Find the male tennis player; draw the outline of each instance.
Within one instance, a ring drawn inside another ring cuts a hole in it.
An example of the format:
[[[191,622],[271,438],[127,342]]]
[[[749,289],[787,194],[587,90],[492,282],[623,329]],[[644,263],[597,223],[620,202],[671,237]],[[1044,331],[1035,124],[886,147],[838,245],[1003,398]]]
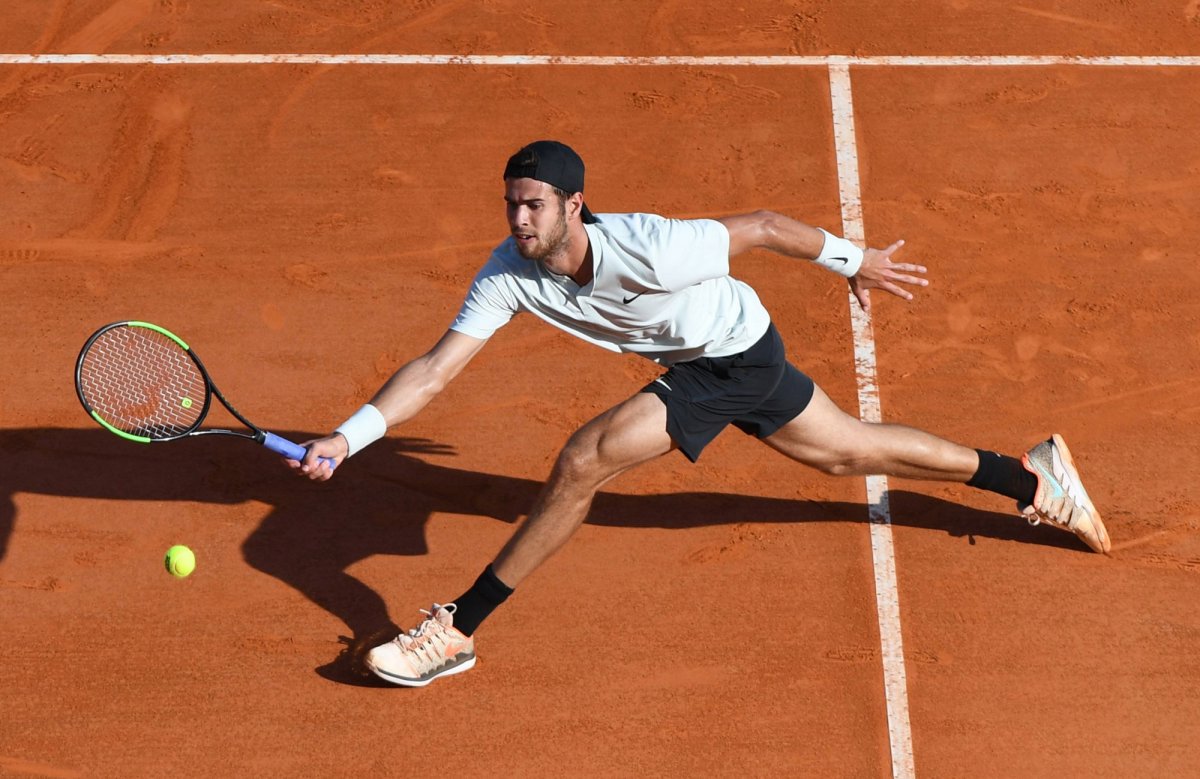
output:
[[[755,247],[810,261],[845,277],[862,309],[868,309],[873,288],[911,301],[909,286],[925,286],[924,267],[891,260],[903,242],[865,251],[844,239],[776,213],[761,211],[715,219],[675,220],[647,214],[592,214],[584,203],[584,163],[572,149],[557,141],[536,141],[510,157],[504,172],[509,236],[492,253],[471,286],[456,320],[429,352],[401,367],[369,402],[329,436],[311,443],[305,461],[289,463],[310,479],[326,480],[334,473],[320,456],[340,463],[418,412],[459,374],[495,332],[522,311],[605,349],[638,353],[666,367],[664,373],[633,396],[584,425],[565,444],[533,509],[498,555],[465,593],[447,605],[434,604],[419,626],[370,651],[366,663],[377,676],[401,686],[424,686],[438,677],[466,671],[475,665],[474,632],[523,580],[568,540],[585,518],[597,489],[620,473],[678,448],[691,461],[730,423],[796,461],[836,476],[875,474],[963,483],[1014,498],[1026,518],[1073,532],[1097,553],[1110,550],[1109,536],[1080,479],[1063,439],[1054,434],[1018,459],[962,446],[902,425],[865,423],[841,411],[810,378],[787,362],[783,342],[755,291],[730,275],[730,258]]]

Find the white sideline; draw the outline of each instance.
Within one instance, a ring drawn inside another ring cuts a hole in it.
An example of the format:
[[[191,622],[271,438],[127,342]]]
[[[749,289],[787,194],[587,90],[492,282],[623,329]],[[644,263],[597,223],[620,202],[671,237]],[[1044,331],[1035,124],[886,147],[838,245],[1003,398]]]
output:
[[[896,570],[886,476],[872,475],[866,477],[878,623],[880,635],[884,686],[893,777],[897,779],[914,779],[915,772],[902,641]],[[865,242],[850,74],[846,64],[830,64],[829,72],[835,143],[844,237],[861,245]],[[848,295],[853,336],[860,418],[868,422],[880,422],[882,418],[876,375],[876,352],[870,315],[863,312],[852,293]]]
[[[874,56],[821,55],[801,56],[570,56],[548,55],[353,54],[305,53],[189,54],[117,54],[50,53],[46,54],[0,54],[0,65],[62,65],[85,64],[114,65],[238,65],[265,64],[371,65],[550,66],[663,66],[724,67],[731,66],[784,67],[807,66],[970,67],[1104,66],[1111,67],[1200,67],[1200,56],[1095,56],[1089,57],[1060,55],[930,56],[884,55]]]

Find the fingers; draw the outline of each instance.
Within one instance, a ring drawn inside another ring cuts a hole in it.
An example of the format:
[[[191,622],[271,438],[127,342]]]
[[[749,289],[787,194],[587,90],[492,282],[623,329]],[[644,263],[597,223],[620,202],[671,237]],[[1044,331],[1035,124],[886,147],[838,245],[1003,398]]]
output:
[[[869,303],[863,304],[863,297],[869,289],[879,289],[907,301],[913,301],[914,293],[899,285],[906,284],[924,288],[930,283],[927,279],[894,272],[889,269],[877,269],[869,278],[859,279],[859,283],[853,286],[854,291],[865,311],[869,308]]]
[[[905,241],[901,239],[882,250],[868,250],[868,259],[861,268],[859,274],[859,283],[855,289],[856,297],[860,287],[864,293],[869,288],[876,288],[907,301],[914,300],[914,294],[902,285],[914,287],[928,287],[929,281],[920,275],[927,272],[927,267],[914,263],[893,263],[890,258],[893,253],[905,245]],[[864,304],[859,295],[864,312],[870,304]]]
[[[311,480],[318,481],[322,481],[326,480],[332,476],[332,471],[324,460],[322,460],[310,449],[308,454],[305,459],[301,464],[299,469],[301,474]]]
[[[870,291],[866,287],[856,286],[851,288],[860,307],[864,313],[869,313],[871,308],[870,299]]]
[[[928,286],[929,282],[927,279],[912,276],[898,273],[890,273],[887,277],[890,281],[914,285],[923,287]]]
[[[302,474],[315,481],[325,481],[331,478],[336,468],[344,458],[344,453],[337,453],[327,442],[310,446],[307,454],[299,469]]]
[[[907,301],[911,301],[915,298],[911,292],[888,281],[882,281],[876,287]]]
[[[882,273],[876,283],[877,287],[905,300],[910,301],[914,299],[913,293],[899,284],[905,284],[920,287],[927,287],[930,282],[926,279],[889,270]]]
[[[284,462],[298,475],[314,481],[325,481],[332,477],[334,471],[348,453],[339,444],[338,437],[331,436],[327,438],[308,441],[303,444],[307,451],[304,458],[300,460],[284,458]]]
[[[323,481],[332,477],[332,471],[323,461],[311,466],[304,463],[289,459],[285,461],[290,468],[300,476],[315,481]]]

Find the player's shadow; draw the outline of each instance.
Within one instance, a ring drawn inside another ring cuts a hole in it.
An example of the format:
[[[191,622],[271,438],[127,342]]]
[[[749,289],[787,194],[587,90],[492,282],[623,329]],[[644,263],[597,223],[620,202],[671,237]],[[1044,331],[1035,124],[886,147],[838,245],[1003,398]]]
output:
[[[93,499],[144,501],[183,501],[229,505],[255,500],[273,508],[244,541],[242,551],[248,565],[287,584],[345,623],[349,631],[342,656],[317,671],[327,678],[345,683],[365,683],[359,659],[365,650],[398,632],[380,595],[347,572],[353,565],[374,555],[414,556],[426,554],[425,522],[435,512],[475,515],[514,523],[530,508],[541,482],[452,467],[453,451],[427,440],[387,438],[360,454],[331,483],[313,484],[290,473],[263,449],[226,438],[201,438],[168,444],[134,445],[98,429],[0,429],[0,565],[13,533],[19,531],[15,496],[23,493]],[[592,525],[678,529],[732,523],[865,522],[867,512],[861,503],[794,500],[735,494],[694,492],[645,495],[605,493],[598,495],[587,522]],[[892,490],[889,494],[894,525],[934,530],[955,537],[977,536],[1082,550],[1087,549],[1071,535],[1034,529],[1011,514],[981,510],[913,492]],[[459,593],[428,593],[412,582],[415,598],[453,598]],[[304,433],[280,433],[296,441],[313,437]],[[781,459],[780,467],[797,467]]]

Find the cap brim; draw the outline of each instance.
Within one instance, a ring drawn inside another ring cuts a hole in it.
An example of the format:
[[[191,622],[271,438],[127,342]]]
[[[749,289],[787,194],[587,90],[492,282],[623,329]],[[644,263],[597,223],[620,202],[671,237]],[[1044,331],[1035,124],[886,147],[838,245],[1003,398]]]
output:
[[[597,223],[599,221],[592,213],[585,203],[582,205],[581,214],[582,223],[589,224]]]

